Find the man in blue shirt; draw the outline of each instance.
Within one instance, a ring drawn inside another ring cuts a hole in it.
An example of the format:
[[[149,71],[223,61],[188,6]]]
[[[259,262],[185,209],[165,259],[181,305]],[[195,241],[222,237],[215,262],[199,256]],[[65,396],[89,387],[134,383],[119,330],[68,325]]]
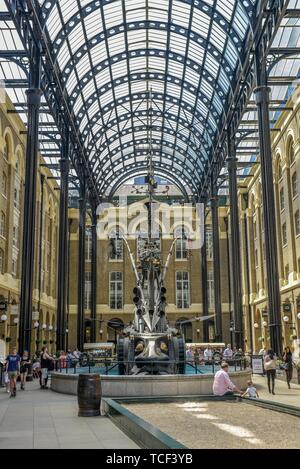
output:
[[[10,389],[11,393],[10,397],[15,397],[16,395],[16,385],[17,377],[20,372],[20,357],[17,353],[16,347],[15,349],[14,347],[12,354],[8,355],[6,359],[6,370],[8,374],[10,381]]]

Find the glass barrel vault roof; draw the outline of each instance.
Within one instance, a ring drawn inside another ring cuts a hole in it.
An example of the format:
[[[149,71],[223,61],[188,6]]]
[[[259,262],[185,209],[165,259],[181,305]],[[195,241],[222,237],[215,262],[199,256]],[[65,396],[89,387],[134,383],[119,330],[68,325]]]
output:
[[[70,107],[74,112],[77,127],[88,155],[89,163],[100,196],[109,195],[127,178],[146,172],[149,151],[151,145],[155,170],[194,195],[198,194],[215,145],[231,104],[236,82],[243,67],[246,43],[252,30],[259,0],[59,0],[37,0],[23,3],[39,4],[45,23],[44,29],[50,39],[52,52]],[[28,60],[25,55],[11,53],[24,50],[11,18],[3,16],[0,22],[0,79],[4,79],[10,96],[17,109],[26,113],[25,95]],[[40,141],[42,153],[56,175],[60,144],[60,136],[44,99],[42,108]],[[275,38],[276,48],[299,47],[299,19],[291,17],[284,18]],[[274,77],[298,76],[300,59],[296,53],[277,62],[270,75]],[[290,89],[290,84],[272,85],[272,99],[284,106]],[[257,153],[252,142],[249,150],[244,150],[248,146],[246,133],[238,155],[243,163],[254,161]],[[240,127],[241,132],[253,122],[253,133],[257,119],[256,111],[251,106],[252,97]],[[0,12],[7,12],[7,1],[0,0]],[[299,1],[291,0],[288,8],[297,10]],[[276,117],[277,110],[272,111],[271,120]]]

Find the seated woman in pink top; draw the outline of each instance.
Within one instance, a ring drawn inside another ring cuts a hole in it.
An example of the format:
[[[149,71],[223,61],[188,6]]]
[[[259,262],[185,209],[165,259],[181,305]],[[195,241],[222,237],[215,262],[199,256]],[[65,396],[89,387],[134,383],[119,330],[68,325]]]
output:
[[[221,396],[232,395],[234,394],[234,392],[241,394],[243,392],[237,388],[232,382],[229,377],[228,372],[229,365],[226,363],[222,363],[221,365],[221,369],[216,373],[214,377],[213,388],[213,394],[217,396]]]

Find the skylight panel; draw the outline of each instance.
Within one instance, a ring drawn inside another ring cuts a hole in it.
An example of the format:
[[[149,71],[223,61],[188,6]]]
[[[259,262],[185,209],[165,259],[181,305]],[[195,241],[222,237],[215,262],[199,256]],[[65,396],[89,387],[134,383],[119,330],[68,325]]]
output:
[[[188,3],[184,3],[177,0],[173,0],[173,7],[171,13],[171,19],[172,23],[179,24],[180,26],[188,28],[189,26],[190,17],[191,11],[191,7]]]
[[[108,39],[109,55],[112,56],[124,52],[126,48],[125,45],[125,37],[124,33],[120,33],[119,35],[113,36],[109,38]]]
[[[90,39],[103,31],[103,26],[100,8],[91,13],[86,17],[84,21],[87,37],[89,39]]]
[[[120,24],[124,21],[123,17],[122,8],[122,2],[119,0],[118,1],[110,2],[106,5],[104,5],[104,20],[106,29],[112,28],[112,27]]]
[[[173,32],[171,32],[170,35],[170,51],[175,52],[181,55],[183,55],[185,54],[186,46],[186,42],[187,42],[185,37],[181,36],[180,35]]]
[[[96,46],[92,47],[90,50],[91,57],[93,64],[99,64],[103,61],[107,59],[107,53],[104,41],[104,39],[101,43]]]
[[[149,4],[150,4],[148,17],[149,21],[160,21],[167,22],[168,20],[168,9],[165,8],[159,8],[159,3],[160,3],[162,7],[164,7],[165,3],[169,3],[164,0],[163,1],[158,3],[157,7],[156,8],[152,6],[154,2],[149,2]]]
[[[204,38],[207,38],[210,24],[210,17],[206,14],[201,11],[197,10],[199,9],[194,8],[193,12],[192,25],[192,31],[194,31]]]
[[[227,37],[223,30],[215,23],[212,24],[211,41],[214,45],[220,52],[222,54],[224,49]]]
[[[136,21],[144,21],[146,18],[146,0],[127,0],[126,3],[126,18],[127,22]]]
[[[146,42],[146,31],[144,30],[133,30],[127,32],[128,44],[129,51],[130,50],[142,49],[145,48]]]
[[[231,20],[235,4],[237,0],[217,0],[216,5],[216,9],[229,23]]]
[[[193,60],[198,64],[202,64],[203,62],[204,54],[204,50],[202,46],[196,42],[191,40],[189,43],[188,54],[187,53],[188,58]]]

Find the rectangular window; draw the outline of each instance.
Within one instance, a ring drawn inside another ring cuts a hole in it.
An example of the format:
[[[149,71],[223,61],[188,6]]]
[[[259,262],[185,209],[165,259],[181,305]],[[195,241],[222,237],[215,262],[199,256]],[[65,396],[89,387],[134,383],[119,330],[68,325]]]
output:
[[[285,280],[288,281],[289,275],[289,265],[286,265],[285,268]]]
[[[213,271],[209,270],[207,273],[207,280],[208,298],[208,304],[209,308],[214,308],[215,299],[214,292],[214,275]]]
[[[296,197],[298,193],[298,185],[297,174],[295,171],[292,177],[292,193],[293,197]]]
[[[4,273],[5,257],[4,252],[1,248],[0,251],[0,274],[3,274]]]
[[[184,309],[189,308],[190,304],[190,296],[189,277],[189,273],[185,271],[181,272],[176,272],[176,302],[177,308],[182,309]]]
[[[123,307],[123,276],[122,272],[111,272],[109,275],[109,288],[110,304],[110,308],[113,309],[122,309]]]
[[[176,242],[176,260],[182,260],[187,259],[187,252],[188,254],[187,245],[187,239],[185,238],[178,238]]]
[[[4,212],[1,212],[0,225],[0,236],[5,237],[6,233],[6,218]]]
[[[280,190],[280,209],[281,211],[284,210],[285,206],[284,189],[282,187]]]
[[[256,221],[254,221],[253,224],[253,231],[254,239],[257,239],[257,228]]]
[[[7,177],[5,173],[3,171],[2,178],[2,188],[1,186],[2,192],[2,194],[5,198],[7,195]]]
[[[85,309],[91,309],[91,272],[85,272],[85,300],[84,298]]]
[[[18,228],[14,226],[13,229],[13,246],[16,247],[18,246]]]
[[[14,207],[19,210],[19,191],[16,187],[14,190]]]
[[[123,240],[119,238],[115,237],[112,237],[110,240],[109,253],[109,259],[112,260],[116,261],[117,260],[123,260]]]
[[[282,239],[283,245],[286,245],[287,243],[287,226],[285,222],[282,226]]]
[[[12,275],[15,279],[16,278],[17,272],[17,261],[16,259],[12,259]]]
[[[295,232],[296,236],[300,235],[300,214],[299,210],[297,210],[294,217],[295,221]]]
[[[212,260],[213,258],[213,243],[212,232],[211,230],[207,230],[206,233],[206,252],[207,260]]]

